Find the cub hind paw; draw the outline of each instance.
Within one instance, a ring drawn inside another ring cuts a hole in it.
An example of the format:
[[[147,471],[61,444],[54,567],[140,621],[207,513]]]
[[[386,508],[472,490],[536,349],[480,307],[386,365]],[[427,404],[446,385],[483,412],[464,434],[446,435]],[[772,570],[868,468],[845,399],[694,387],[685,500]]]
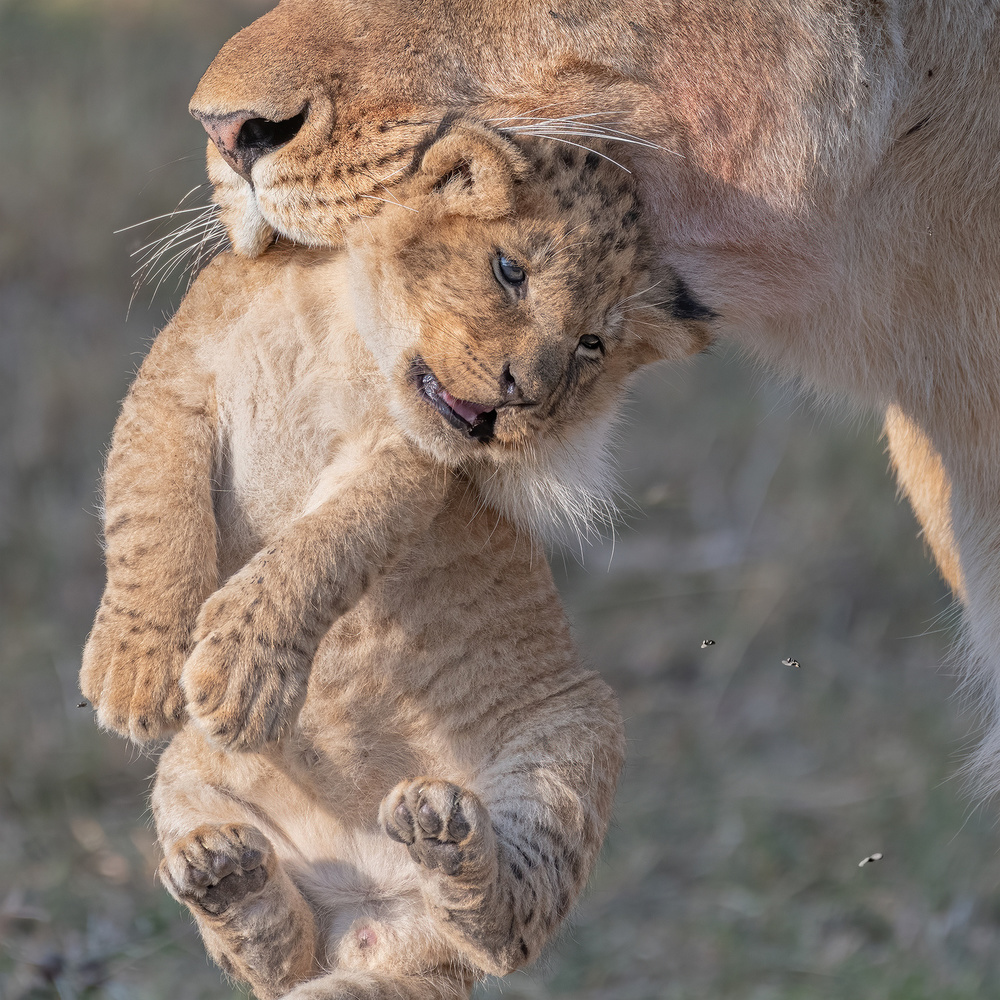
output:
[[[233,906],[261,893],[271,877],[276,860],[272,847],[266,837],[252,825],[234,823],[217,826],[209,825],[200,826],[168,847],[158,869],[159,878],[177,900],[213,916],[221,914]]]
[[[474,793],[450,782],[428,778],[417,778],[401,782],[384,798],[379,811],[380,822],[390,838],[407,846],[413,859],[429,869],[442,871],[445,875],[454,876],[461,874],[469,862],[478,861],[484,847],[484,836],[492,831],[486,809]]]

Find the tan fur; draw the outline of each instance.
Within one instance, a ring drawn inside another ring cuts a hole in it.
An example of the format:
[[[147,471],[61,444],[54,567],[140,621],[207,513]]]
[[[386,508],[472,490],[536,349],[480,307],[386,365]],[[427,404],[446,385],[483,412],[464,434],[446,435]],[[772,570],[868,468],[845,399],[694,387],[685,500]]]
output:
[[[316,246],[337,244],[341,220],[376,212],[406,172],[412,151],[451,113],[471,113],[510,129],[586,144],[594,133],[638,137],[646,144],[616,144],[614,155],[637,171],[660,261],[674,269],[693,299],[713,311],[712,329],[821,391],[904,416],[930,451],[891,444],[895,465],[948,579],[964,594],[970,649],[993,700],[1000,704],[1000,401],[1000,12],[977,0],[848,2],[844,0],[678,0],[571,0],[558,4],[513,0],[286,0],[231,40],[205,74],[191,107],[205,121],[238,122],[247,116],[278,120],[306,114],[298,134],[251,166],[254,189],[230,170],[225,183],[238,251],[254,254],[273,231]],[[1000,727],[982,750],[983,763],[1000,762]],[[949,507],[954,546],[944,542],[944,508]]]
[[[108,587],[83,659],[82,686],[107,727],[146,740],[186,723],[161,757],[153,798],[165,886],[193,912],[212,957],[263,998],[463,998],[483,971],[501,975],[537,956],[585,884],[606,829],[623,752],[622,724],[613,694],[595,674],[580,668],[535,528],[552,502],[570,519],[589,512],[585,494],[603,488],[602,442],[631,372],[657,357],[683,357],[705,345],[703,324],[678,321],[660,301],[672,291],[670,273],[654,274],[631,178],[604,160],[459,124],[430,146],[385,212],[348,230],[347,252],[273,246],[253,261],[225,253],[204,271],[143,364],[116,428],[106,481]],[[445,418],[425,393],[431,370],[457,406],[496,407],[491,437]],[[528,275],[517,287],[497,276],[499,251]],[[580,481],[559,483],[559,469]]]
[[[964,597],[964,585],[951,521],[950,504],[951,486],[939,455],[925,435],[893,405],[886,412],[885,432],[900,488],[907,496],[922,526],[922,534],[935,559],[943,577],[957,596]]]

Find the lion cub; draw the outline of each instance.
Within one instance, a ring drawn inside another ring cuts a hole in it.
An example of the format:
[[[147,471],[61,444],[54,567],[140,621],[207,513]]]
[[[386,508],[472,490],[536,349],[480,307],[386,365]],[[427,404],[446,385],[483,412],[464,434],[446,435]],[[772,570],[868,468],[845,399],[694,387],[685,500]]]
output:
[[[536,957],[583,888],[605,834],[623,755],[622,722],[613,693],[594,673],[581,669],[536,532],[548,521],[587,516],[605,488],[603,443],[629,374],[649,360],[685,357],[705,344],[700,326],[673,317],[669,277],[653,277],[630,176],[598,155],[522,142],[468,124],[455,126],[429,147],[381,213],[346,232],[346,252],[276,245],[253,262],[225,253],[204,271],[143,364],[117,422],[106,475],[107,588],[83,658],[82,685],[104,724],[142,741],[182,726],[159,761],[153,801],[165,886],[192,911],[214,960],[264,998],[464,998],[482,973],[502,975]]]

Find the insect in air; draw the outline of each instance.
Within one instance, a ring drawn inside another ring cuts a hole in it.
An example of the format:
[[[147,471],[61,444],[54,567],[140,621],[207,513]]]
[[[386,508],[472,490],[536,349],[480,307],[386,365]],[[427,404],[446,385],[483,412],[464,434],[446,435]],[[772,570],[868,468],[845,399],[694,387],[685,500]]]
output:
[[[715,640],[711,639],[704,639],[701,643],[701,648],[704,649],[709,647],[715,645]]]
[[[884,855],[880,852],[875,852],[858,863],[858,867],[863,867],[868,864],[874,862],[881,860]]]
[[[788,657],[781,661],[784,666],[792,667],[796,668],[800,668],[800,663],[795,659]]]

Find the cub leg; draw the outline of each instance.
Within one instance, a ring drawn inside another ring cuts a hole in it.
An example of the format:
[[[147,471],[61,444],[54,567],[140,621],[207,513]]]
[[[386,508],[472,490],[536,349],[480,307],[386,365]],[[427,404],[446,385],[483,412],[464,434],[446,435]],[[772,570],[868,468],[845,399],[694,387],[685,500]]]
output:
[[[184,717],[184,700],[178,681],[192,644],[191,633],[201,603],[217,587],[216,530],[211,494],[216,428],[214,400],[209,383],[173,327],[159,337],[133,384],[116,425],[104,479],[104,526],[107,585],[84,652],[80,681],[82,691],[95,707],[99,724],[141,743],[177,730]]]
[[[428,527],[443,503],[448,474],[398,435],[349,446],[327,470],[310,507],[206,601],[199,614],[195,637],[199,642],[185,665],[182,680],[190,714],[215,744],[230,750],[257,750],[276,739],[294,722],[303,703],[312,660],[319,642],[334,620],[356,604],[372,579],[385,569],[408,538]]]
[[[552,921],[545,918],[557,894],[566,899],[565,910],[580,886],[562,886],[563,878],[580,881],[582,862],[562,852],[556,832],[537,860],[499,840],[487,809],[475,793],[446,781],[419,777],[399,783],[382,802],[379,819],[387,835],[406,846],[412,859],[427,870],[429,879],[425,895],[442,922],[441,929],[486,972],[502,976],[538,956],[551,931]]]
[[[317,930],[311,910],[282,867],[267,838],[252,825],[235,823],[201,826],[168,846],[157,873],[169,892],[192,911],[209,954],[226,973],[249,984],[260,1000],[272,1000],[317,973]]]
[[[282,1000],[467,1000],[471,994],[472,979],[453,970],[437,969],[420,976],[394,976],[386,972],[363,971],[341,971],[319,977],[298,986],[285,996]]]
[[[459,951],[486,972],[502,976],[536,958],[584,887],[594,865],[610,819],[615,789],[624,757],[623,725],[613,693],[593,674],[558,675],[558,681],[524,697],[520,712],[508,711],[503,727],[490,734],[490,721],[483,720],[484,740],[496,740],[496,762],[476,777],[476,791],[431,776],[400,782],[380,805],[379,821],[389,837],[406,845],[412,859],[425,870],[424,899],[440,920],[439,927]],[[539,730],[539,718],[545,718],[544,731]]]

